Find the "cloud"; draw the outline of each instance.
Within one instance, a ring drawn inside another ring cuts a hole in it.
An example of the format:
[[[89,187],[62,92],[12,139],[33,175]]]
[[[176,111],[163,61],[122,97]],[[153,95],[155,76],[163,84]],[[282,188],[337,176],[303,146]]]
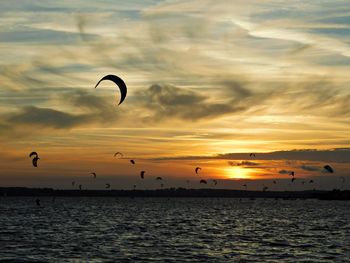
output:
[[[249,161],[245,161],[237,162],[229,161],[228,164],[232,166],[257,166],[261,164],[255,162]]]
[[[198,88],[209,87],[206,94],[195,92],[201,97],[195,104],[204,108],[186,108],[182,111],[178,111],[179,105],[172,105],[171,109],[152,109],[152,118],[158,120],[164,119],[164,114],[189,121],[219,117],[229,114],[234,116],[253,109],[254,113],[263,114],[273,108],[277,112],[292,115],[304,110],[313,115],[330,116],[335,114],[345,116],[349,114],[350,94],[344,94],[344,87],[332,82],[332,79],[327,80],[328,84],[307,81],[303,83],[288,79],[281,84],[274,81],[280,73],[278,68],[282,68],[282,77],[290,77],[291,72],[301,72],[306,75],[303,64],[297,64],[292,68],[285,68],[295,64],[284,61],[279,64],[281,56],[274,53],[270,54],[269,45],[251,45],[252,37],[243,35],[227,44],[223,39],[224,33],[234,31],[232,24],[225,15],[233,10],[221,2],[208,1],[216,8],[207,9],[199,2],[170,2],[159,4],[145,10],[139,10],[138,15],[132,21],[122,22],[117,30],[113,26],[117,16],[102,12],[92,12],[97,4],[88,2],[86,9],[91,11],[75,16],[78,20],[71,19],[70,24],[65,22],[66,31],[62,27],[59,31],[70,33],[75,25],[75,34],[89,34],[86,24],[88,19],[90,27],[103,25],[108,35],[101,34],[100,38],[84,48],[79,48],[78,44],[72,42],[72,50],[68,49],[55,57],[67,57],[66,61],[79,60],[84,65],[90,65],[92,70],[106,67],[122,69],[129,75],[146,73],[149,78],[143,85],[160,81],[182,87],[189,84]],[[42,28],[44,36],[46,30],[55,30],[64,19],[64,14],[57,14],[52,20],[41,22],[50,29]],[[136,10],[144,6],[139,4],[123,5],[115,8]],[[228,98],[216,100],[216,90],[225,90]],[[255,1],[245,4],[240,0],[243,10],[247,10],[256,5]],[[263,16],[269,12],[260,6],[253,11]],[[256,48],[269,55],[263,57],[253,52]],[[198,25],[203,25],[205,29],[201,35],[192,32],[199,32]],[[172,22],[170,27],[165,23],[159,23],[159,19]],[[99,8],[107,9],[108,3],[101,3]],[[42,58],[48,60],[52,55],[48,53]],[[53,65],[44,68],[51,70],[58,68]],[[298,103],[290,103],[296,96],[298,96]],[[277,3],[274,7],[278,10],[284,9]],[[265,27],[274,27],[275,23],[263,25]],[[265,78],[260,77],[260,67]],[[230,57],[244,56],[236,60]],[[46,3],[47,7],[53,8],[52,4]],[[188,114],[187,110],[193,110],[192,115]],[[224,15],[219,15],[222,11],[227,11]],[[155,33],[159,35],[164,37],[154,37]],[[79,71],[88,71],[85,67]],[[243,76],[248,82],[242,82]],[[254,67],[253,74],[249,69]],[[36,21],[33,26],[40,24]],[[183,98],[179,96],[173,100]],[[122,11],[120,15],[125,15]],[[161,43],[157,42],[161,38]]]
[[[19,144],[57,145],[57,134],[61,138],[59,146],[63,153],[69,148],[94,145],[96,152],[108,152],[118,136],[118,147],[130,155],[150,158],[164,155],[193,160],[217,160],[223,166],[230,160],[239,163],[259,161],[260,165],[251,167],[262,173],[275,173],[283,168],[296,170],[298,175],[312,173],[312,167],[329,163],[339,171],[348,171],[349,150],[263,152],[278,149],[329,147],[345,147],[350,144],[349,121],[350,108],[348,44],[348,14],[339,8],[345,1],[318,4],[307,0],[300,9],[300,3],[269,0],[263,2],[236,0],[229,6],[226,1],[201,0],[187,1],[176,0],[158,1],[100,1],[84,0],[55,2],[34,0],[30,1],[3,1],[0,5],[0,41],[4,41],[0,52],[2,59],[0,67],[0,130],[2,142],[6,140],[5,151]],[[122,76],[130,87],[126,102],[116,108],[113,90],[93,89],[93,84],[107,72]],[[17,140],[30,133],[38,139]],[[257,158],[249,158],[249,152],[257,152]],[[5,134],[11,135],[11,140],[5,139]],[[230,153],[233,149],[239,149],[237,153]],[[214,152],[223,154],[209,155]],[[41,132],[46,136],[37,136]],[[195,156],[200,153],[207,156]],[[285,160],[291,160],[287,166]]]
[[[283,170],[285,169],[281,170],[277,173],[282,174],[286,174],[290,175],[293,171],[287,170]]]
[[[80,39],[80,35],[77,33],[64,32],[52,30],[36,30],[23,28],[23,31],[9,32],[0,32],[0,42],[9,43],[26,43],[47,44],[52,43],[59,44],[64,44],[75,43]],[[84,34],[84,37],[92,40],[96,36]]]
[[[326,116],[348,116],[350,107],[350,94],[344,91],[342,84],[330,80],[318,79],[317,78],[313,80],[306,80],[302,82],[293,83],[289,83],[285,92],[275,95],[280,97],[283,101],[292,100],[292,96],[299,102],[295,105],[291,105],[285,110],[292,112],[308,112],[309,114]]]
[[[54,130],[58,131],[69,130],[81,127],[110,127],[117,123],[119,124],[124,120],[130,120],[130,116],[128,116],[127,110],[119,108],[117,109],[112,97],[104,94],[102,90],[99,94],[81,89],[73,89],[73,90],[57,88],[45,89],[47,88],[37,88],[35,89],[30,89],[21,92],[22,96],[17,97],[18,91],[12,91],[4,97],[4,103],[9,105],[1,115],[0,128],[0,134],[7,138],[16,138],[19,136],[31,137],[43,132],[48,136],[51,134],[48,130]],[[16,101],[23,107],[10,108],[11,104]],[[46,107],[43,105],[59,105],[60,107],[54,108]],[[31,104],[40,105],[35,107]]]
[[[225,88],[226,86],[226,92],[232,96],[235,100],[239,101],[243,99],[245,99],[254,95],[252,91],[245,87],[242,83],[237,80],[233,79],[225,79],[227,80],[222,80],[222,83]]]
[[[89,121],[88,116],[84,115],[75,115],[60,111],[52,109],[46,108],[39,108],[32,106],[24,107],[21,111],[10,116],[6,120],[6,122],[17,125],[21,125],[41,127],[59,129],[67,129],[75,127],[83,124]]]
[[[60,98],[61,101],[67,103],[71,106],[89,111],[101,113],[101,118],[106,114],[108,118],[113,116],[115,117],[118,113],[113,102],[114,98],[111,96],[96,95],[93,91],[89,92],[84,90],[72,90],[74,91],[65,92]]]
[[[4,89],[20,90],[26,87],[34,87],[45,84],[44,83],[44,82],[36,78],[31,74],[31,70],[32,70],[31,66],[24,63],[23,64],[7,65],[0,65],[0,70],[1,74],[0,78],[1,82],[1,87]]]
[[[58,89],[57,95],[50,101],[54,100],[68,110],[65,111],[49,108],[33,106],[24,106],[19,111],[7,113],[4,117],[5,123],[16,125],[31,125],[51,128],[56,129],[69,129],[77,126],[88,125],[94,123],[103,125],[117,121],[125,112],[123,109],[116,110],[116,106],[113,102],[113,98],[110,96],[96,95],[91,92],[77,89],[70,91]],[[33,92],[41,97],[41,93],[45,94],[47,100],[47,91],[44,89],[40,89]],[[69,112],[75,112],[73,114]]]
[[[234,105],[231,99],[225,102],[219,103],[212,101],[208,95],[204,95],[192,90],[181,88],[166,84],[154,84],[144,91],[139,92],[138,96],[138,100],[143,103],[144,107],[152,112],[152,118],[155,120],[159,120],[171,118],[176,118],[192,121],[209,118],[215,118],[230,113],[244,111],[247,107]]]
[[[301,160],[314,161],[337,162],[350,162],[350,149],[345,149],[337,150],[339,149],[329,150],[323,150],[305,149],[300,150],[280,151],[265,153],[256,153],[256,159],[261,160]],[[229,153],[225,154],[220,154],[215,158],[228,159],[245,159],[249,158],[248,154],[244,153]]]
[[[308,165],[301,165],[300,168],[307,171],[321,171],[322,169],[320,167]]]
[[[278,151],[263,153],[256,153],[256,160],[286,160],[291,161],[295,160],[306,161],[310,161],[342,163],[350,163],[350,148],[341,148],[337,149],[325,150],[305,149],[285,151]],[[157,158],[157,160],[205,160],[211,159],[228,160],[248,160],[251,158],[248,153],[226,153],[209,156],[189,156],[171,157],[167,157]]]

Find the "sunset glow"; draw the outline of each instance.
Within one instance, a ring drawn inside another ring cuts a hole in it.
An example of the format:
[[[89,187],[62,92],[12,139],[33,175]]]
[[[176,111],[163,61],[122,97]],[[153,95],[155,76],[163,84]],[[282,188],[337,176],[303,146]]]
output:
[[[247,168],[235,167],[228,167],[230,168],[225,168],[225,172],[226,174],[228,179],[254,179],[252,169]]]
[[[147,170],[146,176],[150,181],[142,181],[142,188],[155,188],[154,176],[162,176],[177,186],[187,186],[186,180],[192,180],[191,188],[202,187],[200,179],[232,179],[271,180],[277,178],[289,184],[288,172],[294,171],[300,182],[305,178],[317,178],[321,188],[336,187],[339,181],[334,174],[325,173],[323,166],[329,163],[336,171],[336,176],[348,177],[350,168],[350,88],[350,43],[347,20],[341,18],[343,13],[336,3],[262,1],[181,1],[117,1],[113,4],[109,1],[45,1],[23,3],[19,1],[1,2],[0,39],[0,104],[1,182],[7,186],[30,185],[70,187],[70,178],[86,178],[85,184],[90,184],[88,173],[95,170],[99,178],[106,178],[120,188],[132,188],[134,184],[140,184],[139,170]],[[125,81],[128,93],[122,104],[118,105],[121,95],[120,89],[110,81],[104,81],[95,89],[96,83],[106,74],[115,74]],[[28,155],[31,151],[37,151],[41,157],[35,170]],[[231,188],[233,180],[224,180],[217,186]],[[122,152],[125,159],[113,158],[114,152]],[[203,168],[198,175],[194,171],[196,166]],[[131,158],[136,160],[136,165],[130,165]],[[102,182],[91,187],[104,187]],[[307,188],[300,183],[296,188]]]
[[[349,234],[350,198],[350,0],[63,0],[0,0],[0,262],[218,262],[349,262]]]

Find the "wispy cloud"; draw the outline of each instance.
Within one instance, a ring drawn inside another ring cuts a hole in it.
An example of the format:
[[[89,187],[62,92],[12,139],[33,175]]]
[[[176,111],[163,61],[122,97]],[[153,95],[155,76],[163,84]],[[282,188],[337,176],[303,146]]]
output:
[[[288,170],[281,170],[277,173],[284,175],[288,174],[289,175],[294,171]]]
[[[300,168],[307,171],[321,171],[322,169],[320,167],[309,165],[301,165]]]
[[[237,162],[229,161],[228,164],[232,166],[259,166],[259,163],[250,161],[245,161]]]
[[[346,0],[316,2],[312,1],[292,1],[287,3],[281,0],[253,1],[236,0],[231,2],[207,0],[202,1],[165,1],[151,0],[141,1],[79,0],[72,2],[29,1],[3,1],[0,5],[0,54],[3,59],[0,63],[0,140],[10,152],[17,152],[20,147],[36,144],[57,147],[56,151],[62,153],[73,147],[93,146],[101,156],[117,143],[117,147],[139,157],[171,161],[174,157],[180,160],[211,160],[240,163],[242,168],[255,167],[263,174],[274,175],[280,170],[294,170],[302,174],[318,174],[323,162],[337,163],[337,170],[345,171],[349,160],[348,150],[320,150],[325,149],[350,146],[349,114],[350,110],[349,71],[349,9]],[[125,80],[129,88],[125,102],[117,108],[115,96],[119,96],[118,90],[108,84],[94,91],[94,85],[104,74],[118,74]],[[257,159],[251,159],[245,152],[257,152]],[[292,151],[292,149],[315,148],[319,150]],[[285,160],[293,161],[280,167]]]
[[[197,120],[207,118],[212,118],[219,117],[226,114],[243,111],[247,108],[243,107],[245,106],[235,105],[232,99],[224,103],[217,103],[210,100],[210,96],[206,96],[196,91],[186,89],[182,89],[171,85],[165,85],[155,84],[146,90],[139,93],[139,100],[144,106],[146,110],[151,111],[155,120],[160,120],[166,118],[174,118],[172,117],[188,120]]]
[[[27,126],[36,126],[37,128],[44,127],[60,129],[65,128],[71,128],[78,125],[87,122],[87,116],[81,115],[75,115],[67,113],[52,109],[31,107],[24,107],[20,112],[8,117],[6,122]]]
[[[342,163],[350,163],[350,148],[340,148],[342,149],[322,150],[307,149],[299,150],[277,151],[265,153],[256,153],[256,157],[252,157],[257,160],[286,160],[291,161],[295,160],[302,161],[306,160],[307,161],[333,162]],[[224,154],[219,154],[211,156],[191,156],[169,157],[157,158],[157,160],[197,160],[204,159],[202,160],[210,159],[233,160],[247,160],[252,159],[249,153],[226,153]],[[244,164],[247,162],[243,161],[239,164]],[[247,161],[249,163],[252,161]],[[305,168],[306,166],[302,166]]]

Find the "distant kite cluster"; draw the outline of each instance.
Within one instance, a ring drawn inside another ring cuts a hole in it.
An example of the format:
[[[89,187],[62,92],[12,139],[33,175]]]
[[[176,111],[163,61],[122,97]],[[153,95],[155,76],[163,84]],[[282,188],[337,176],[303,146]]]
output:
[[[121,96],[118,105],[122,104],[125,99],[127,95],[127,87],[124,81],[119,77],[115,75],[106,75],[98,81],[94,88],[97,88],[101,82],[107,80],[111,81],[117,85],[120,91]],[[38,160],[40,160],[39,156],[37,152],[34,151],[29,154],[29,156],[32,160],[32,164],[34,167],[38,167]],[[325,172],[334,173],[333,168],[329,165],[325,165],[323,168]],[[296,180],[294,171],[289,171],[289,175],[292,176],[291,182],[293,183]],[[114,153],[114,157],[124,158],[123,153],[119,152]],[[146,171],[142,170],[140,173],[140,177],[142,180],[145,179]],[[194,170],[196,175],[198,175],[202,168],[197,166]],[[201,178],[199,181],[200,184],[208,184],[207,180]],[[97,179],[97,175],[94,171],[89,174],[92,175],[93,179]],[[111,189],[111,184],[106,182],[105,187],[107,189]],[[262,191],[267,191],[269,187],[263,185]],[[256,153],[250,153],[249,155],[251,158],[256,157]],[[130,164],[135,165],[136,163],[134,159],[130,159]],[[156,177],[156,181],[163,181],[163,177]],[[212,180],[214,186],[218,185],[218,180]],[[247,190],[249,185],[243,183],[243,187]],[[76,182],[72,180],[72,186],[76,186]],[[82,186],[80,183],[78,186],[79,190],[82,190]],[[277,184],[277,180],[273,180],[273,184]],[[341,177],[343,183],[345,182],[345,178]],[[315,182],[313,180],[309,180],[310,184]],[[186,180],[186,181],[189,186],[190,181]],[[161,182],[161,187],[165,186]],[[302,184],[305,184],[305,181],[302,181]],[[134,185],[134,189],[137,187]]]
[[[99,80],[95,86],[95,88],[97,88],[101,82],[107,80],[111,81],[117,85],[120,91],[121,96],[118,105],[122,104],[125,99],[127,95],[127,87],[124,81],[119,77],[115,75],[107,75],[105,76]],[[40,158],[36,152],[31,152],[29,156],[32,160],[32,164],[34,167],[38,167],[37,163]],[[123,153],[119,152],[115,152],[114,157],[124,158],[122,157],[124,157]],[[144,170],[140,172],[140,177],[141,179],[145,179],[146,170],[145,172]],[[93,179],[97,179],[97,175],[94,171],[89,174],[92,175]],[[105,186],[106,189],[110,189],[112,184],[106,183]],[[201,169],[200,167],[196,167],[195,169],[195,173],[198,174],[198,173]],[[201,178],[200,183],[203,184],[207,184],[207,181]],[[134,159],[129,160],[132,165],[135,165],[136,163]],[[161,181],[164,179],[161,177],[157,177],[156,179],[157,181]],[[80,183],[78,186],[79,190],[82,190],[82,186]],[[72,181],[72,186],[76,185],[76,181]],[[214,185],[217,185],[217,181],[213,179]],[[165,184],[161,183],[161,187],[165,186],[163,185]],[[136,187],[136,185],[134,185],[134,190]],[[186,182],[189,184],[189,181]]]

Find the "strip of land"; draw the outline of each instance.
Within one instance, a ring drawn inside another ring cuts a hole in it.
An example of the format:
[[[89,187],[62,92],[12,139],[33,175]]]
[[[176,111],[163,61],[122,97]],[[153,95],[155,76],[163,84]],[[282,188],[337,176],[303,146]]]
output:
[[[15,187],[0,187],[0,196],[46,196],[69,197],[129,197],[133,198],[138,197],[198,197],[203,198],[207,197],[224,198],[264,198],[287,199],[310,199],[333,200],[350,200],[350,190],[342,191],[335,189],[331,191],[310,190],[306,191],[252,191],[238,190],[216,189],[196,189],[174,188],[150,190],[64,190],[49,188],[37,188]]]

